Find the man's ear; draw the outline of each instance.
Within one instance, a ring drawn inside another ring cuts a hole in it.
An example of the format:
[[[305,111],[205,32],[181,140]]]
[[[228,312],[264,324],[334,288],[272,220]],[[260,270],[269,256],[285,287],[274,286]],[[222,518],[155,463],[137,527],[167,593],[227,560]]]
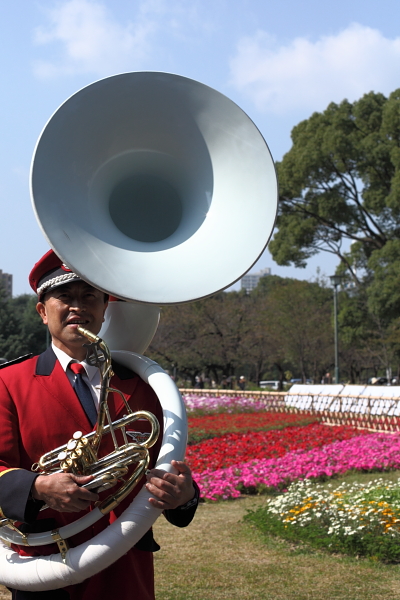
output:
[[[47,318],[47,314],[45,304],[42,302],[38,302],[36,306],[36,309],[38,313],[42,319],[43,323],[47,325],[48,323]]]

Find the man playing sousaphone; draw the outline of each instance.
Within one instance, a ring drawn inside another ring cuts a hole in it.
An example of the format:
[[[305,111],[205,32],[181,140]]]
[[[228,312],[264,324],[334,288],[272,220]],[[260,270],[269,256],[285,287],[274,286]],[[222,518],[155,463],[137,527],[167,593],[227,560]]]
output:
[[[99,402],[100,373],[96,367],[86,362],[86,340],[77,329],[83,327],[95,335],[100,331],[108,302],[108,296],[87,283],[65,266],[53,251],[49,251],[34,267],[29,278],[31,286],[38,296],[37,310],[51,335],[52,345],[41,355],[8,365],[0,371],[0,502],[2,515],[21,524],[16,524],[25,534],[57,529],[76,520],[77,513],[86,514],[103,495],[82,486],[92,480],[93,476],[79,476],[68,472],[42,476],[31,471],[31,466],[45,453],[64,444],[75,431],[82,431],[84,435],[92,431],[96,421]],[[133,548],[105,570],[79,584],[56,590],[41,592],[12,591],[12,598],[19,600],[68,600],[117,599],[154,600],[153,552],[159,548],[150,529]],[[161,435],[150,451],[150,468],[146,475],[147,481],[141,482],[114,510],[90,527],[69,539],[70,546],[75,547],[92,538],[118,518],[144,484],[151,494],[149,504],[162,510],[169,522],[180,527],[188,525],[193,517],[197,506],[199,493],[188,466],[181,462],[173,461],[177,474],[167,473],[153,469],[161,444]],[[153,413],[161,424],[162,412],[158,399],[152,389],[129,369],[114,362],[111,387],[121,391],[133,411],[145,410]],[[108,404],[112,421],[121,418],[126,411],[124,400],[116,393],[110,392]],[[59,553],[55,544],[41,547],[38,551],[28,546],[18,546],[18,553],[24,556]],[[131,424],[136,432],[145,433],[150,431],[149,421],[139,420]],[[111,435],[103,438],[102,455],[114,450]],[[46,504],[48,509],[40,511]]]

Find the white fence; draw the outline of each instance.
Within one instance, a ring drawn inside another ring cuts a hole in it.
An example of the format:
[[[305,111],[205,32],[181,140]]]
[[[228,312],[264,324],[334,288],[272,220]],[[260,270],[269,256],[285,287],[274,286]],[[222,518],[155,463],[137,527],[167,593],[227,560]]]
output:
[[[293,385],[289,392],[261,392],[230,390],[217,390],[181,389],[182,394],[209,396],[242,396],[264,402],[266,410],[282,412],[315,414],[319,416],[323,422],[333,425],[347,425],[374,430],[393,431],[400,431],[400,386],[329,385]]]
[[[348,412],[358,414],[384,415],[391,416],[400,416],[400,386],[394,386],[329,385],[294,385],[285,395],[285,405],[295,407],[304,410],[342,412]]]

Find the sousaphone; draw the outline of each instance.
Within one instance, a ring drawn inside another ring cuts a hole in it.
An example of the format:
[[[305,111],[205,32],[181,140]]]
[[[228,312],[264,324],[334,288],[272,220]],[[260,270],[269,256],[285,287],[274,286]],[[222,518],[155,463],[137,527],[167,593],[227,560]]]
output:
[[[63,262],[90,284],[125,302],[114,301],[108,310],[108,320],[99,335],[108,343],[118,361],[134,370],[151,385],[158,395],[164,414],[164,434],[157,467],[170,470],[170,461],[184,459],[187,429],[185,411],[179,392],[169,376],[157,365],[142,355],[157,329],[160,305],[188,302],[209,296],[232,285],[248,271],[264,251],[274,227],[277,208],[277,182],[273,160],[264,139],[250,118],[233,102],[218,92],[194,80],[171,74],[152,72],[137,72],[118,75],[95,82],[74,94],[52,116],[39,137],[32,162],[31,193],[34,210],[47,241]],[[79,547],[69,550],[64,561],[60,555],[23,559],[5,546],[0,557],[0,581],[10,587],[33,591],[59,588],[79,582],[107,567],[136,543],[149,528],[161,512],[148,504],[149,493],[143,488],[124,514],[97,537]],[[29,535],[30,543],[40,545],[50,533]],[[16,534],[10,541],[23,544]],[[73,524],[69,536],[78,528]]]

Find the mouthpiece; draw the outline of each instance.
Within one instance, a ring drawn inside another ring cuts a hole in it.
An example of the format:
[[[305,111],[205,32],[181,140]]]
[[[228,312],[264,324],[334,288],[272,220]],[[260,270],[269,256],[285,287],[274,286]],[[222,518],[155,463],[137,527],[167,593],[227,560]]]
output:
[[[85,336],[89,341],[93,343],[98,343],[96,342],[100,341],[100,338],[88,330],[80,326],[77,327],[78,332]]]

